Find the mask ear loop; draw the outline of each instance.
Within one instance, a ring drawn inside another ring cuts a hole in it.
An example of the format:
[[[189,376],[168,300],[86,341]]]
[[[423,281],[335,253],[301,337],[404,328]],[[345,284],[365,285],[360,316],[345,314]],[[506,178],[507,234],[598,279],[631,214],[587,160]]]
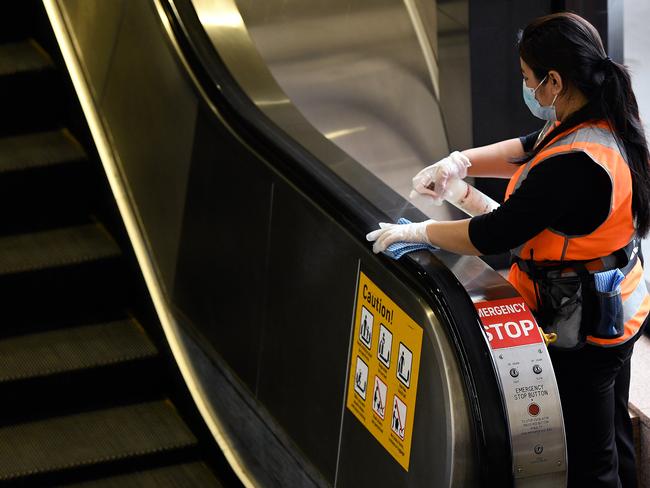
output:
[[[535,93],[540,86],[545,82],[548,77],[548,73],[542,80],[538,86],[535,89],[533,93]],[[556,94],[550,106],[551,107],[555,107],[555,103],[557,98],[559,94]]]
[[[535,94],[539,87],[545,82],[548,77],[548,73],[540,82],[537,86],[533,91],[533,94]]]

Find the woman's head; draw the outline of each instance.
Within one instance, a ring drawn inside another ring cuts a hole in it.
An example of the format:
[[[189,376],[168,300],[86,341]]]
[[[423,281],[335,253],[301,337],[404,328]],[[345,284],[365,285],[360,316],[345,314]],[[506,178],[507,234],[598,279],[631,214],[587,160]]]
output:
[[[581,108],[589,101],[597,97],[611,66],[598,33],[592,25],[580,16],[570,13],[560,13],[538,18],[520,32],[519,49],[522,72],[526,85],[532,88],[539,86],[536,93],[538,101],[545,106],[550,104],[555,99],[559,119],[562,120],[575,111]]]
[[[639,234],[644,237],[650,229],[650,157],[642,125],[639,118],[637,101],[633,92],[630,77],[625,67],[613,61],[608,57],[598,32],[588,21],[573,13],[557,13],[536,19],[519,33],[519,47],[520,61],[525,84],[530,88],[537,88],[535,95],[542,106],[549,106],[554,99],[560,125],[547,136],[533,153],[531,157],[556,135],[588,120],[601,119],[607,120],[627,158],[633,176],[633,210]]]

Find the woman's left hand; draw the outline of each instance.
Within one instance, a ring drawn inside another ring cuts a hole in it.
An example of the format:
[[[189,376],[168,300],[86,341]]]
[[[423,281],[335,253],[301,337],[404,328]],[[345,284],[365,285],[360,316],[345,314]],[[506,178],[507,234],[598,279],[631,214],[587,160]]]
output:
[[[366,239],[369,241],[375,241],[373,245],[373,252],[378,253],[384,251],[387,247],[396,242],[402,242],[431,244],[427,234],[427,226],[436,221],[432,219],[418,223],[402,224],[380,223],[380,228],[367,234]]]

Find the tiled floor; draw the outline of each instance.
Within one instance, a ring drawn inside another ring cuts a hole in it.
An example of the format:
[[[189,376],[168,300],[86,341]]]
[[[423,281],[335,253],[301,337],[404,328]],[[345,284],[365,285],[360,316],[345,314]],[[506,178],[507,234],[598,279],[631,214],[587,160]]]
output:
[[[650,380],[650,338],[646,335],[637,341],[632,358],[632,374],[630,399],[636,407],[647,415],[650,414]]]
[[[637,341],[632,359],[632,373],[630,393],[631,412],[639,417],[639,434],[640,446],[637,461],[637,466],[639,473],[639,488],[645,488],[650,487],[650,390],[649,385],[650,385],[650,337],[644,336]]]

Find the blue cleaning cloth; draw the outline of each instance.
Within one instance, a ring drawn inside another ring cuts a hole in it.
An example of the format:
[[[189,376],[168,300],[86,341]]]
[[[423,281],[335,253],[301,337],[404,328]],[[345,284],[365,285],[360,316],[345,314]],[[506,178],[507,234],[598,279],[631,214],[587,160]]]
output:
[[[617,290],[620,285],[626,276],[618,269],[613,269],[613,270],[597,273],[594,274],[595,280],[595,284],[597,291],[604,292],[609,292]]]
[[[383,253],[396,260],[408,253],[415,251],[427,249],[432,251],[438,249],[430,244],[402,242],[395,242],[387,247],[387,248]],[[407,219],[401,218],[396,222],[401,225],[412,223]]]

